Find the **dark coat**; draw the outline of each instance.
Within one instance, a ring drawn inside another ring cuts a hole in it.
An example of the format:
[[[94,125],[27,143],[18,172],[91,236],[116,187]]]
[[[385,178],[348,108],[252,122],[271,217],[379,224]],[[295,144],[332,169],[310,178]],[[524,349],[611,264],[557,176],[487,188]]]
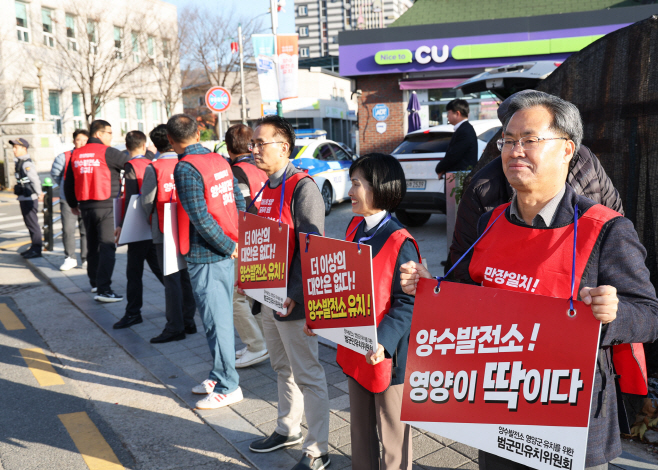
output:
[[[473,127],[468,121],[464,121],[457,129],[454,133],[451,139],[447,150],[443,159],[437,165],[435,171],[438,173],[443,173],[455,171],[461,171],[474,168],[477,163],[478,155],[477,136]]]
[[[449,266],[453,266],[476,240],[478,220],[484,213],[493,209],[498,206],[511,200],[513,191],[503,172],[501,156],[499,156],[488,164],[474,175],[469,185],[465,190],[458,207],[456,223],[449,255]],[[600,203],[624,215],[620,196],[595,155],[586,147],[581,145],[580,149],[572,161],[566,183],[575,190],[576,194],[583,195],[597,203]],[[466,259],[450,274],[450,279],[465,283],[469,278],[467,269],[468,259]]]

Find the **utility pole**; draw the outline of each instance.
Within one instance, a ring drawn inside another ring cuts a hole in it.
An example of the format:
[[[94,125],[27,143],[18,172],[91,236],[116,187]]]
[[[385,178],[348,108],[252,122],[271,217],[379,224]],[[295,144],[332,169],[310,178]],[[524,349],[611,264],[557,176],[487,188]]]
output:
[[[242,122],[245,126],[247,123],[246,100],[245,94],[244,79],[243,56],[243,45],[242,28],[241,24],[238,25],[239,47],[240,68],[241,88],[241,112]]]
[[[41,103],[41,113],[42,121],[45,121],[45,105],[43,89],[43,80],[42,82],[43,75],[42,71],[43,63],[39,61],[35,63],[37,70],[37,75],[39,82],[40,95]]]
[[[274,37],[275,53],[277,65],[278,66],[277,41],[276,37],[276,33],[278,25],[278,19],[277,0],[270,0],[270,8],[272,27],[272,33]],[[283,116],[282,105],[281,99],[277,103],[277,115],[281,117]]]

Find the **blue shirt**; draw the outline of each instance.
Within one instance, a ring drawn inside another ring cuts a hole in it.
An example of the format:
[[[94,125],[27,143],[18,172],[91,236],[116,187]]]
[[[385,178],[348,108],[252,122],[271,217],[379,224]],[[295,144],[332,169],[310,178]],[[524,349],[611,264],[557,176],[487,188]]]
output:
[[[190,231],[189,235],[190,251],[185,257],[186,261],[192,263],[213,263],[229,259],[237,244],[226,235],[221,227],[208,211],[204,195],[204,186],[203,177],[195,167],[189,163],[182,161],[177,164],[174,172],[174,176],[178,198],[190,219]],[[187,147],[183,154],[178,155],[179,161],[189,154],[207,154],[212,153],[199,143]],[[235,200],[238,210],[246,210],[245,202],[238,185],[237,179],[233,178],[233,187]]]

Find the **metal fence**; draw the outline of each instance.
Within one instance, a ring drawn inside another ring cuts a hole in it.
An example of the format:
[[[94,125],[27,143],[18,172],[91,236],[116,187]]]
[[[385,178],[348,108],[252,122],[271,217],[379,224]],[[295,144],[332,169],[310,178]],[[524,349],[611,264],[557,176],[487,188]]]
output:
[[[61,219],[61,210],[59,209],[60,197],[54,198],[53,195],[53,185],[47,181],[41,186],[44,193],[43,210],[43,230],[44,242],[43,251],[52,251],[54,247],[54,240],[62,235],[63,232],[54,233],[54,224]],[[53,215],[60,213],[56,217]]]

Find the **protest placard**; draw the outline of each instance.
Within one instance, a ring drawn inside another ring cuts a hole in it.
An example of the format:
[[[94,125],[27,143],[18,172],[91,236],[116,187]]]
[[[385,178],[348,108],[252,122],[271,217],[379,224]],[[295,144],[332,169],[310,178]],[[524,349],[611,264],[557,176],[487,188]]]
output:
[[[140,199],[141,195],[132,195],[127,207],[125,216],[119,240],[119,245],[146,240],[152,240],[152,235],[151,226],[141,205]]]
[[[245,290],[246,295],[279,312],[284,312],[283,303],[287,297],[289,226],[250,213],[239,211],[238,266],[238,286]]]
[[[166,276],[187,268],[186,262],[180,251],[180,247],[178,235],[177,208],[177,202],[164,203],[164,212],[163,231],[164,242],[163,246],[164,264],[164,271],[163,275]]]
[[[372,271],[371,246],[308,234],[301,232],[299,236],[299,241],[304,289],[306,323],[315,333],[332,341],[364,355],[370,350],[376,351],[377,342],[376,315]]]
[[[584,468],[588,431],[589,417],[601,323],[594,318],[590,307],[581,302],[574,302],[575,312],[569,311],[569,300],[443,281],[439,293],[434,293],[438,281],[421,279],[417,290],[407,359],[401,419],[420,428],[537,469],[560,468]]]

